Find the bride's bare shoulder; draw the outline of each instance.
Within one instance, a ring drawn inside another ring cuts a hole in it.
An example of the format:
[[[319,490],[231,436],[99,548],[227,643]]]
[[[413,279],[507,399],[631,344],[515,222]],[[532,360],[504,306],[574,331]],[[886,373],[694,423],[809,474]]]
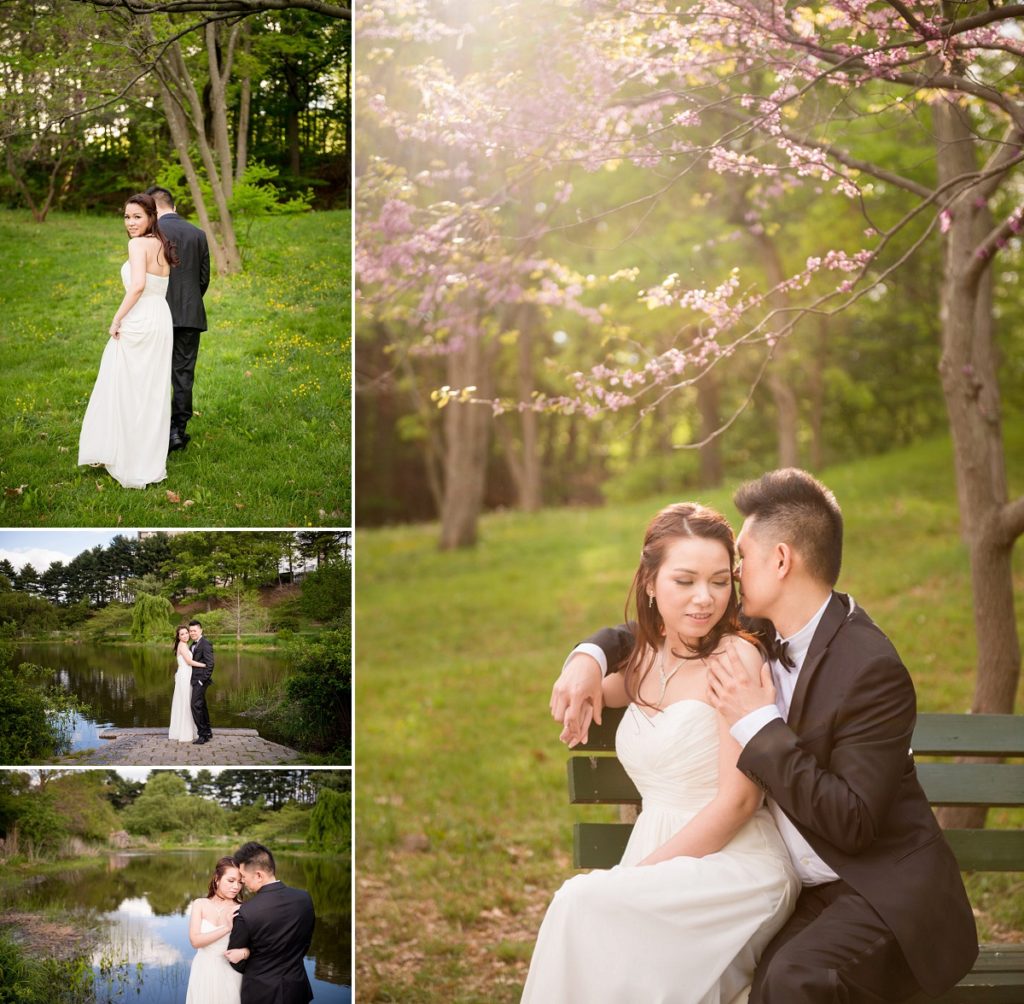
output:
[[[746,638],[739,635],[729,634],[722,639],[722,648],[730,648],[745,665],[751,668],[759,668],[765,660],[764,654],[758,646]]]

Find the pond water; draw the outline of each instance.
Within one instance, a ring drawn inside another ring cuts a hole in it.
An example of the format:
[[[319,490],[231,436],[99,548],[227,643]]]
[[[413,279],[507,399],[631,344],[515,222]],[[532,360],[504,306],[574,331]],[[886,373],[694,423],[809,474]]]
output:
[[[102,743],[97,734],[107,727],[167,727],[169,720],[176,662],[169,641],[165,649],[150,647],[105,646],[87,643],[27,643],[20,646],[16,656],[18,661],[34,663],[53,670],[59,683],[89,706],[89,715],[75,717],[71,738],[71,752],[97,748]],[[272,686],[287,676],[289,665],[284,656],[274,653],[222,649],[216,652],[213,682],[206,694],[213,728],[253,728],[254,722],[228,707],[229,697],[250,688]]]
[[[230,851],[197,850],[193,851],[112,853],[97,865],[60,872],[6,893],[1,906],[21,911],[58,910],[74,922],[98,927],[101,933],[93,958],[97,1001],[135,1000],[139,1004],[183,1004],[194,950],[188,942],[188,912],[191,901],[204,895],[217,859]],[[287,884],[310,891],[317,917],[312,942],[305,964],[317,1004],[346,1004],[350,1001],[351,965],[351,883],[349,861],[334,857],[275,854],[279,878]]]

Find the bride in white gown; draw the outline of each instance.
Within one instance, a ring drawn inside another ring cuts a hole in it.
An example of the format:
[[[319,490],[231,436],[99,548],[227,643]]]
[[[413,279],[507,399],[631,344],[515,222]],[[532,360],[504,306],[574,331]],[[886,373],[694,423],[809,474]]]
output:
[[[111,323],[97,377],[85,414],[80,435],[78,465],[104,466],[123,487],[140,489],[166,478],[166,461],[170,431],[171,401],[170,397],[173,326],[166,295],[170,268],[179,262],[174,247],[159,229],[153,197],[141,193],[128,199],[123,219],[129,235],[128,261],[120,269],[125,295]]]
[[[235,914],[239,907],[238,897],[242,887],[241,875],[232,858],[226,857],[219,860],[210,882],[207,898],[195,900],[190,906],[189,939],[192,946],[198,949],[191,967],[186,996],[186,1004],[240,1004],[241,975],[232,968],[225,956]]]
[[[182,626],[176,630],[175,646],[176,664],[168,738],[173,741],[192,743],[196,739],[198,734],[191,709],[191,683],[192,667],[204,667],[205,664],[193,660],[188,646],[189,638],[188,627]]]
[[[607,706],[628,706],[616,735],[616,752],[641,794],[644,806],[618,867],[572,877],[557,891],[541,926],[522,998],[523,1002],[683,1004],[728,1004],[745,1000],[759,954],[789,916],[800,888],[788,852],[762,800],[761,791],[735,767],[740,751],[723,718],[707,703],[706,658],[724,645],[734,645],[747,666],[758,673],[763,660],[756,646],[739,636],[737,602],[733,580],[734,548],[732,532],[723,516],[697,504],[681,503],[662,510],[649,525],[631,594],[637,608],[636,645],[623,673],[608,673],[602,688]]]

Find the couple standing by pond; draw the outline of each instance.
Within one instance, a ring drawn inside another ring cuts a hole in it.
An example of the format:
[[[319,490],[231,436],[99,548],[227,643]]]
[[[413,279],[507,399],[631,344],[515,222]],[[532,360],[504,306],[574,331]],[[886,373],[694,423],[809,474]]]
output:
[[[956,860],[940,829],[916,774],[911,745],[917,710],[913,681],[892,644],[851,596],[835,591],[842,557],[843,516],[833,493],[803,470],[775,470],[741,487],[733,499],[745,522],[737,540],[723,515],[696,503],[678,503],[657,514],[648,527],[627,605],[636,619],[598,632],[571,653],[552,691],[551,711],[570,747],[582,742],[606,705],[626,707],[615,737],[616,753],[641,794],[643,807],[618,867],[572,877],[556,892],[540,930],[522,1000],[531,1004],[636,1001],[681,1004],[863,1004],[943,994],[970,969],[979,951],[975,923]]]
[[[174,647],[176,663],[168,738],[173,741],[203,745],[213,738],[206,698],[206,691],[211,684],[215,658],[212,643],[204,637],[201,622],[192,619],[187,626],[182,625],[176,629]]]
[[[140,489],[165,479],[168,454],[186,447],[191,438],[185,429],[191,417],[194,377],[201,333],[208,327],[203,300],[210,281],[209,248],[204,232],[176,214],[172,193],[156,186],[129,198],[124,208],[124,224],[129,237],[128,258],[120,270],[125,293],[109,327],[109,335],[80,432],[78,465],[103,466],[122,487]]]
[[[191,967],[185,1004],[306,1004],[314,997],[303,962],[311,944],[315,918],[312,899],[306,891],[286,886],[276,876],[276,863],[270,850],[257,842],[245,843],[233,856],[220,859],[210,880],[207,896],[191,903],[189,924],[189,942],[198,950]],[[243,886],[249,898],[241,900]]]

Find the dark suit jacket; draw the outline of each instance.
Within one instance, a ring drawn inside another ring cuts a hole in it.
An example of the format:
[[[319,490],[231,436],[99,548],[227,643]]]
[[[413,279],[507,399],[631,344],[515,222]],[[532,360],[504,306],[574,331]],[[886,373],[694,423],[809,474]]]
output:
[[[743,749],[737,766],[771,795],[823,860],[873,907],[895,936],[920,986],[934,996],[952,987],[972,966],[978,951],[974,919],[955,857],[943,836],[917,778],[910,744],[916,717],[916,698],[911,678],[891,643],[866,613],[842,594],[833,593],[803,663],[787,721],[771,721]],[[588,639],[602,648],[615,668],[628,653],[632,635],[625,628],[607,629]]]
[[[202,332],[208,328],[203,298],[210,281],[210,260],[207,240],[204,232],[175,213],[168,213],[159,218],[159,226],[169,240],[175,243],[179,264],[171,269],[166,297],[171,312],[173,326],[196,329]]]
[[[204,663],[206,668],[192,667],[192,679],[208,679],[212,676],[214,665],[214,654],[212,644],[204,635],[196,643],[192,650],[191,654],[194,661]]]
[[[245,901],[237,912],[229,940],[229,949],[248,947],[252,953],[249,958],[232,966],[243,974],[241,1004],[306,1004],[314,997],[304,966],[304,958],[310,947],[315,920],[312,900],[308,893],[277,882],[263,888],[251,899]]]

